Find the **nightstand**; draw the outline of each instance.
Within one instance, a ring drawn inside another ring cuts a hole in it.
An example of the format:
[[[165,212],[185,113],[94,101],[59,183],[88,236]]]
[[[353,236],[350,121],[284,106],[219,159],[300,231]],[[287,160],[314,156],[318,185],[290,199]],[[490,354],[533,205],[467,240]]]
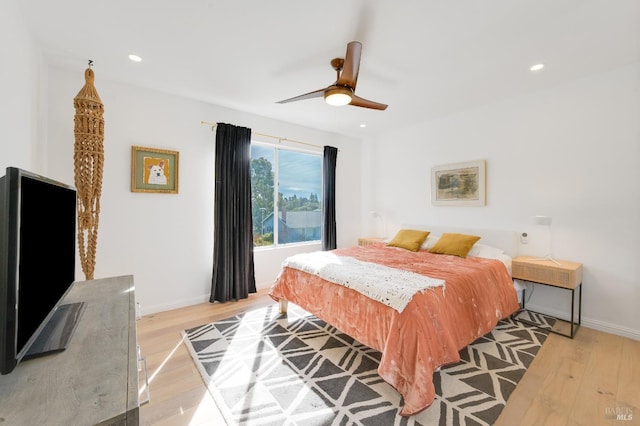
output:
[[[378,237],[364,237],[358,239],[358,245],[361,246],[366,246],[378,243],[384,241],[384,238]]]
[[[570,327],[570,333],[567,334],[556,331],[527,320],[518,318],[519,314],[526,310],[525,306],[525,295],[523,290],[522,309],[515,313],[512,318],[519,321],[548,330],[554,333],[573,338],[580,325],[581,321],[582,277],[582,263],[559,260],[551,260],[542,258],[527,256],[521,256],[512,260],[512,278],[528,281],[537,284],[554,287],[565,290],[570,291],[571,295],[571,306]],[[575,320],[575,293],[578,289],[577,322]],[[564,320],[545,314],[541,314],[562,321]]]

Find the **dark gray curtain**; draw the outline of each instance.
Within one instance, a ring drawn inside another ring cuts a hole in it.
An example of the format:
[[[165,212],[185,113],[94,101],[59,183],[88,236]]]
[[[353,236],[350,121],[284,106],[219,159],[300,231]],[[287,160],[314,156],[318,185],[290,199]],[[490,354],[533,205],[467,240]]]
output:
[[[210,302],[218,301],[223,302],[247,298],[249,293],[256,293],[252,235],[250,151],[251,137],[251,129],[218,122],[216,132],[215,159],[214,252],[213,272]]]
[[[330,146],[324,146],[323,157],[323,191],[322,214],[323,219],[322,226],[322,250],[331,250],[336,248],[336,226],[335,203],[335,180],[336,164],[338,149]]]

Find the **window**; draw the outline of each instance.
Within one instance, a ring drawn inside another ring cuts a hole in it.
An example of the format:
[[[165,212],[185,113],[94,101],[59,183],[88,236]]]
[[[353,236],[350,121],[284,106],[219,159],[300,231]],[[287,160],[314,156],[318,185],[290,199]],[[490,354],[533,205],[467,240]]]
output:
[[[315,241],[320,241],[322,218],[321,214],[322,186],[322,155],[318,154],[274,147],[269,145],[252,142],[251,153],[252,213],[254,243],[255,247]]]

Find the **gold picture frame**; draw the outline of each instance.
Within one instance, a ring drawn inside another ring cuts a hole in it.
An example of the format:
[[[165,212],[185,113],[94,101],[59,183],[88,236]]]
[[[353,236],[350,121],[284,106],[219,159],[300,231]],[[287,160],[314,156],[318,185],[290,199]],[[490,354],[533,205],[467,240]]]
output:
[[[161,193],[178,194],[179,165],[179,152],[168,150],[136,146],[132,146],[131,159],[131,192]]]
[[[434,166],[431,171],[431,178],[432,188],[431,192],[432,204],[436,206],[486,206],[486,167],[485,160],[474,161]]]

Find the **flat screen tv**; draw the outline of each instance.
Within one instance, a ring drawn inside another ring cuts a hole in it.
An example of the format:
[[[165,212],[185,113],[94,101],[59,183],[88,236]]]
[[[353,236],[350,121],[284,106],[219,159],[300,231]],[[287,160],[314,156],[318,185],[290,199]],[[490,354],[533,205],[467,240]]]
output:
[[[76,193],[74,188],[18,168],[8,167],[4,177],[0,178],[0,374],[9,374],[21,360],[64,349],[70,338],[83,310],[82,304],[61,305],[62,301],[74,283],[75,271]]]

